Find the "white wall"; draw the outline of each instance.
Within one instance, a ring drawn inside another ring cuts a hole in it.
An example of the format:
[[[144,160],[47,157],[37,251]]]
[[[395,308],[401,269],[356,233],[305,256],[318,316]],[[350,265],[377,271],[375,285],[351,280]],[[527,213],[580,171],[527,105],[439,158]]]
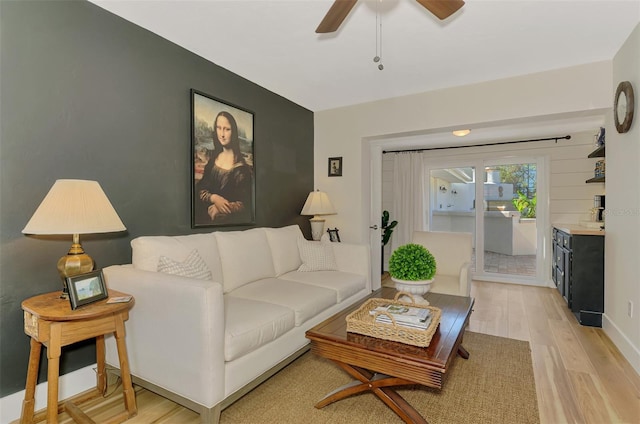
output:
[[[370,157],[381,162],[381,155],[370,154],[369,145],[380,139],[442,132],[463,127],[486,127],[506,125],[524,120],[532,122],[583,114],[604,116],[606,110],[610,115],[613,93],[613,62],[603,61],[563,69],[395,98],[315,113],[315,187],[328,192],[339,214],[327,218],[327,226],[339,228],[344,241],[369,243],[370,225],[379,224],[379,217],[374,222],[370,215],[371,184],[382,184],[371,180],[371,169],[382,165],[370,162]],[[617,137],[609,116],[607,126],[607,206],[631,213],[607,219],[606,254],[606,331],[634,366],[639,369],[640,326],[639,322],[640,310],[638,244],[639,239],[638,216],[640,202],[639,153],[639,115],[630,133]],[[625,79],[633,81],[637,92],[636,98],[640,98],[638,29],[615,59],[616,81]],[[328,178],[326,174],[327,157],[343,156],[343,178]],[[626,299],[634,300],[636,312],[633,320],[626,317]],[[576,215],[570,209],[558,213]]]
[[[602,109],[611,107],[611,62],[607,61],[518,77],[390,99],[315,113],[315,187],[328,193],[338,213],[327,218],[327,226],[339,228],[344,241],[369,242],[369,226],[380,222],[369,222],[370,166],[368,154],[368,144],[377,138],[448,131],[454,128],[504,125],[521,120],[535,121],[584,113],[603,113]],[[328,157],[343,156],[343,177],[328,177],[326,171]]]
[[[638,165],[640,161],[640,25],[638,25],[613,60],[613,77],[610,89],[610,106],[613,106],[613,95],[620,81],[630,81],[634,89],[635,97],[635,117],[629,132],[622,134],[616,133],[612,113],[607,116],[606,161],[606,205],[605,272],[605,314],[603,325],[605,331],[640,374],[640,198],[640,171]],[[627,315],[627,302],[631,300],[634,304],[633,318]]]

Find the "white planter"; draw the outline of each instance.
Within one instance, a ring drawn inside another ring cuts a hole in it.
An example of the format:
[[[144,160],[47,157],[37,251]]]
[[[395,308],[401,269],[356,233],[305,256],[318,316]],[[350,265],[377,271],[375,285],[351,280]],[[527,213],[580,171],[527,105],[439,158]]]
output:
[[[434,280],[433,279],[427,280],[409,281],[405,280],[401,280],[391,277],[392,281],[394,281],[396,290],[408,293],[412,295],[416,303],[424,305],[429,305],[429,303],[423,296],[429,291]],[[406,302],[411,302],[411,298],[406,296],[402,296],[399,300]]]

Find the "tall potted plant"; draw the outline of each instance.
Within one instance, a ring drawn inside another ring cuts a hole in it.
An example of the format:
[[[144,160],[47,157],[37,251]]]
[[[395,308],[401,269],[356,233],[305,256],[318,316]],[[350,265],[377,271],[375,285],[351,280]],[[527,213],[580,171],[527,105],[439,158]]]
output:
[[[422,245],[410,243],[399,247],[392,254],[389,261],[389,272],[397,290],[407,292],[413,295],[414,299],[417,303],[428,303],[422,296],[430,290],[437,267],[435,257]]]
[[[384,248],[388,243],[392,234],[394,229],[398,223],[395,219],[389,223],[390,217],[389,211],[385,210],[382,215],[381,230],[382,228],[382,240],[381,263],[381,274],[385,273],[384,272]]]

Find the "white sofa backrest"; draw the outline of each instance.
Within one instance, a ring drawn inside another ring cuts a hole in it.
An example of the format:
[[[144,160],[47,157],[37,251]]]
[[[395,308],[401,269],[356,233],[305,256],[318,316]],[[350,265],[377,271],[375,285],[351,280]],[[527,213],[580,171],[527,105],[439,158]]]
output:
[[[213,234],[197,234],[177,236],[144,236],[136,238],[131,241],[132,253],[132,265],[137,269],[156,272],[158,269],[158,263],[161,255],[179,262],[183,262],[193,250],[197,250],[199,255],[204,261],[211,272],[213,281],[221,282],[223,278],[221,263],[216,240]]]
[[[300,256],[297,242],[298,238],[303,237],[302,231],[298,225],[290,225],[290,226],[279,228],[264,228],[270,248],[275,272],[277,277],[291,271],[297,270],[300,266],[302,262]]]
[[[213,233],[216,238],[222,266],[223,278],[223,292],[227,293],[247,283],[266,278],[276,276],[271,251],[264,228],[255,228],[250,230]]]

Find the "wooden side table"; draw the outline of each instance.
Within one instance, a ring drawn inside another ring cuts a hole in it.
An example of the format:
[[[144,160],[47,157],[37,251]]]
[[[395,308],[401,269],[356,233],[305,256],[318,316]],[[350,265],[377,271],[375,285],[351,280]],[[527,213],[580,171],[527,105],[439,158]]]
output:
[[[60,298],[61,292],[53,292],[32,297],[22,302],[24,313],[24,332],[31,337],[31,345],[25,393],[20,423],[29,424],[34,422],[35,392],[42,345],[47,346],[48,370],[47,423],[58,423],[58,390],[59,364],[62,347],[91,338],[96,338],[97,373],[96,393],[88,398],[101,396],[106,393],[107,383],[105,368],[105,344],[104,335],[114,333],[117,345],[126,410],[108,422],[122,422],[137,414],[137,407],[129,367],[125,339],[125,328],[124,323],[128,318],[128,313],[134,302],[133,297],[130,302],[106,304],[106,299],[84,306],[75,310],[71,310],[69,300]],[[67,412],[77,421],[94,422],[73,404],[66,404]],[[110,297],[127,296],[126,294],[113,290],[109,290]]]

